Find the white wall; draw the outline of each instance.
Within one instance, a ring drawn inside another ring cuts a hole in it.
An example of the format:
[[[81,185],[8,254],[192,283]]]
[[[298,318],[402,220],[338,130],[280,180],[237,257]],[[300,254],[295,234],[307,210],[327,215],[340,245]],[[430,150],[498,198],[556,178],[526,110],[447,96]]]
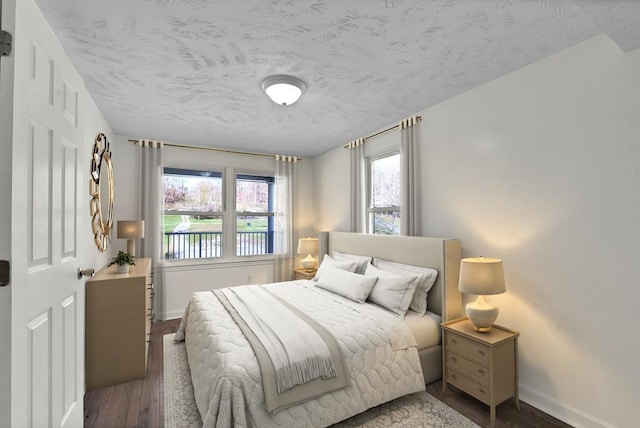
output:
[[[250,283],[263,283],[272,282],[274,277],[273,260],[249,260],[244,258],[222,263],[207,263],[188,261],[165,262],[162,267],[155,268],[155,282],[158,287],[155,311],[158,319],[169,319],[181,317],[191,296],[195,292]],[[165,166],[199,169],[230,167],[246,172],[256,172],[273,173],[275,166],[273,158],[231,154],[221,152],[165,147],[162,155]],[[128,142],[128,137],[120,135],[115,140],[113,152],[116,187],[116,197],[115,212],[116,220],[140,219],[138,207],[139,194],[138,183],[138,152],[136,146]],[[295,233],[296,239],[316,235],[314,205],[312,192],[313,166],[312,160],[304,159],[298,163],[298,175],[296,204],[294,208],[297,219],[298,229]],[[126,248],[125,240],[116,241],[112,249],[112,255]]]
[[[640,51],[624,54],[605,36],[597,37],[423,111],[424,121],[420,125],[424,235],[458,237],[463,242],[463,256],[491,256],[504,258],[508,292],[491,298],[502,308],[498,323],[519,330],[520,393],[523,400],[577,427],[635,426],[640,418],[637,387],[640,383],[640,342],[637,337],[640,274],[635,265],[640,249],[637,221],[640,205]],[[338,148],[315,159],[315,183],[319,206],[328,208],[318,210],[318,229],[343,229],[349,224],[348,185],[336,186],[337,182],[348,178],[348,151]]]
[[[347,232],[351,230],[350,209],[350,159],[348,150],[340,147],[313,159],[313,179],[316,210],[316,226],[318,231],[343,231]]]

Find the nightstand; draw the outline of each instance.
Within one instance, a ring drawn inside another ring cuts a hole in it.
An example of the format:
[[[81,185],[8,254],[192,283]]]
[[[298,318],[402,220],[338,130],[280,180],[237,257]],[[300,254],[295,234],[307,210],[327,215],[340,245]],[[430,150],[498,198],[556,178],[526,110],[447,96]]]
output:
[[[451,384],[486,404],[490,406],[491,427],[495,422],[495,409],[497,405],[512,397],[516,406],[519,410],[517,364],[517,346],[518,332],[497,325],[493,326],[490,332],[484,333],[476,332],[467,317],[442,323],[443,333],[443,393],[446,393],[447,384]]]
[[[312,279],[315,275],[316,274],[316,270],[309,272],[302,268],[298,268],[294,269],[294,280],[304,279],[308,279],[308,280]]]

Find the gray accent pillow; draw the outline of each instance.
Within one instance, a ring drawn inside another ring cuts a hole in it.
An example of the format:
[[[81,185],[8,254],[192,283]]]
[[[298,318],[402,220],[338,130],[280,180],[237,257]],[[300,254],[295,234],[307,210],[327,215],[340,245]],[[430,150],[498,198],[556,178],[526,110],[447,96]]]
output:
[[[334,267],[336,266],[329,265],[325,269],[322,275],[317,281],[316,286],[332,292],[359,303],[364,303],[376,284],[377,278],[375,277],[361,275]]]

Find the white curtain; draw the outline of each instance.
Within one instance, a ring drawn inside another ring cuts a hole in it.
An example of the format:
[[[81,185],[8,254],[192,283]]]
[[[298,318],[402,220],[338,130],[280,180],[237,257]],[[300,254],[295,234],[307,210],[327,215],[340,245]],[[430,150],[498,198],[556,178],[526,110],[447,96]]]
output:
[[[417,125],[420,121],[419,116],[412,116],[401,121],[399,125],[401,136],[400,150],[401,158],[401,235],[417,236],[421,236],[420,218],[420,191],[419,187],[420,179],[419,173],[420,171],[419,156],[417,152],[419,144],[418,142],[419,134]]]
[[[293,270],[295,266],[295,256],[296,248],[294,238],[294,232],[295,228],[294,219],[294,201],[298,157],[276,155],[275,159],[274,196],[274,251],[276,258],[276,265],[274,269],[274,282],[285,281],[292,279]]]
[[[364,176],[365,170],[364,145],[364,137],[359,139],[349,142],[348,147],[350,151],[351,167],[351,232],[364,233],[366,221],[364,184],[365,180]]]
[[[162,226],[163,199],[162,180],[162,150],[164,145],[162,141],[141,140],[136,143],[139,148],[139,207],[140,219],[145,220],[145,230],[137,256],[151,258],[154,278],[155,294],[153,305],[153,312],[158,313],[161,309],[159,304],[162,300],[163,274],[160,264],[163,259],[162,248],[163,239]]]

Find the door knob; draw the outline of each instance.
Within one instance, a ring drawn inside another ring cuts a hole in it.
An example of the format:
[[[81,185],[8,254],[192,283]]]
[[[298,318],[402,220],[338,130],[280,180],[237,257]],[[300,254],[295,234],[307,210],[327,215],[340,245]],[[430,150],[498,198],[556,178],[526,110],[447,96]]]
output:
[[[83,276],[88,277],[94,277],[95,275],[95,270],[93,269],[86,269],[78,268],[77,274],[77,278],[80,280]]]

